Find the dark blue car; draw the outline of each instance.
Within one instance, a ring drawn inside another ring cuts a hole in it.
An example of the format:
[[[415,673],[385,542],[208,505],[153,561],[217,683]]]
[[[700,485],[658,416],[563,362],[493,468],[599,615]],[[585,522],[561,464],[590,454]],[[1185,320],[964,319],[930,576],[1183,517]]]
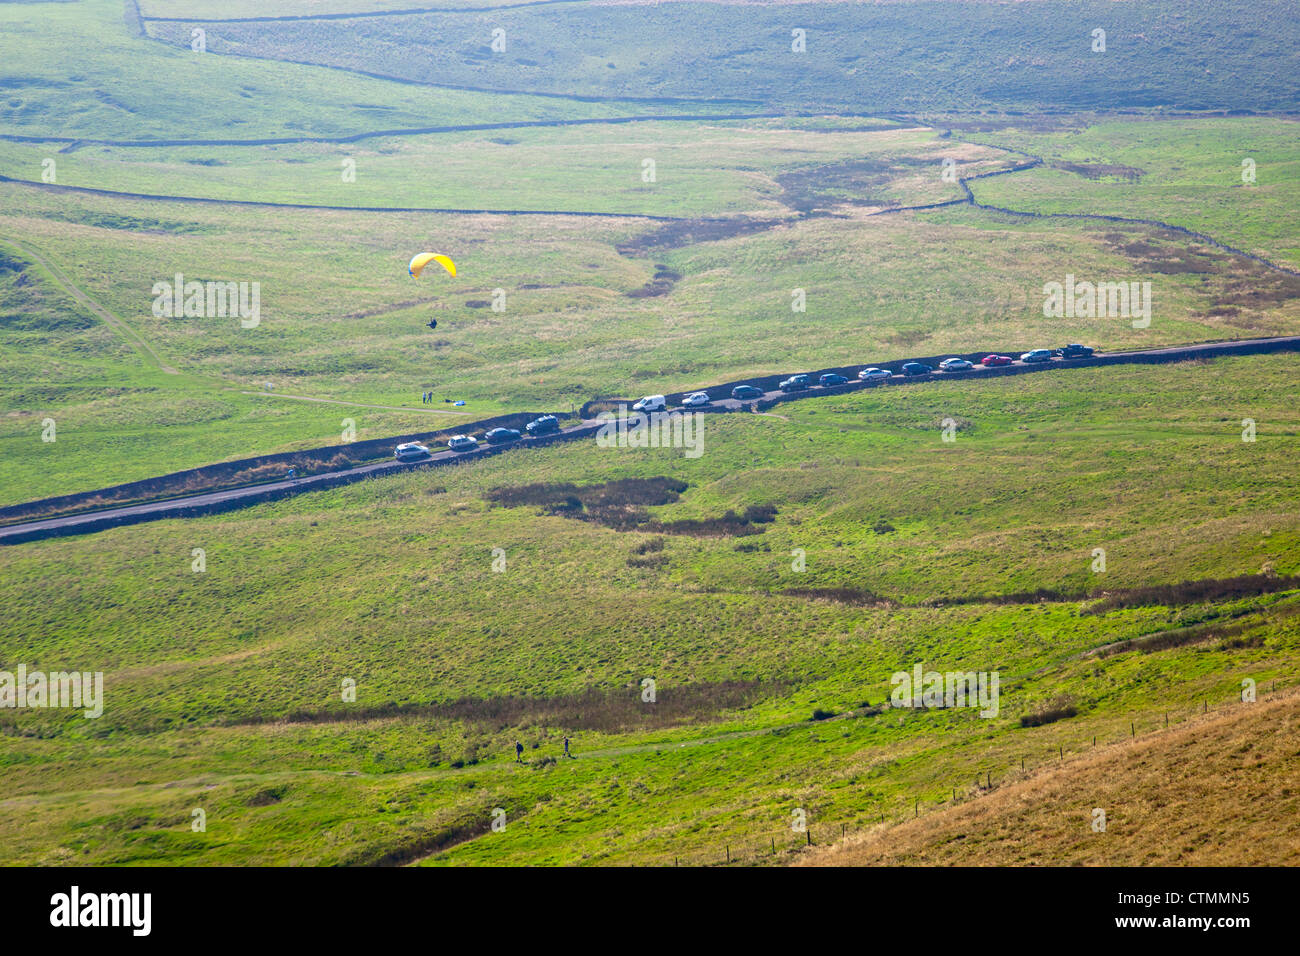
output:
[[[526,424],[525,429],[529,435],[535,436],[558,432],[560,428],[558,420],[554,415],[546,415]]]
[[[901,370],[904,376],[911,377],[926,375],[933,371],[932,367],[923,363],[917,362],[908,362],[902,365]]]

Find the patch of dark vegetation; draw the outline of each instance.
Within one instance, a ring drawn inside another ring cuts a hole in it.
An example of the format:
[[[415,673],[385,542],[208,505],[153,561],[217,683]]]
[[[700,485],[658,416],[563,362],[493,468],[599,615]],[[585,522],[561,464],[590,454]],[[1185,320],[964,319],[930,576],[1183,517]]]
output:
[[[665,546],[665,539],[661,537],[654,537],[636,546],[633,550],[634,555],[644,555],[663,551]]]
[[[882,207],[897,205],[893,200],[871,197],[868,191],[887,185],[907,168],[928,167],[937,163],[932,157],[898,156],[888,161],[864,158],[802,168],[777,175],[775,180],[782,190],[780,201],[791,209],[805,214],[839,205]]]
[[[895,532],[896,528],[887,522],[882,520],[877,522],[872,529],[875,534],[885,534]]]
[[[172,234],[195,233],[206,231],[206,227],[197,223],[189,223],[171,220],[147,219],[123,215],[85,210],[78,213],[65,213],[57,211],[48,211],[43,214],[45,218],[54,220],[106,229],[155,234]]]
[[[368,848],[357,851],[345,860],[343,866],[401,866],[484,835],[490,830],[492,817],[485,812],[477,817],[421,836],[399,847],[386,850],[379,848]]]
[[[290,788],[286,785],[282,785],[277,787],[262,789],[248,798],[245,802],[246,806],[253,807],[260,807],[272,805],[281,802],[283,798]]]
[[[849,587],[827,587],[825,588],[793,588],[780,591],[780,595],[817,600],[826,600],[852,606],[897,606],[895,601],[862,589]]]
[[[723,711],[747,708],[762,698],[786,692],[789,685],[784,681],[734,680],[658,687],[653,705],[642,701],[640,683],[615,690],[594,687],[580,693],[551,697],[510,695],[488,698],[468,697],[441,703],[419,704],[392,703],[373,707],[332,710],[299,711],[281,718],[259,716],[231,722],[232,727],[273,723],[303,723],[360,722],[385,719],[412,717],[458,721],[490,728],[493,732],[531,726],[608,733],[673,726],[684,723],[711,719]],[[449,765],[458,769],[480,761],[476,747]]]
[[[772,522],[777,512],[772,505],[749,506],[742,514],[729,509],[721,518],[666,521],[651,520],[645,508],[677,502],[688,484],[676,479],[657,477],[641,479],[625,479],[581,487],[568,483],[543,483],[497,489],[485,495],[488,501],[506,506],[538,506],[542,514],[563,516],[597,523],[615,530],[708,537],[749,535],[762,533],[761,525]],[[660,562],[649,562],[641,566],[652,566]]]
[[[616,252],[629,257],[649,254],[654,251],[671,250],[702,242],[715,241],[749,235],[764,231],[787,222],[781,219],[758,219],[742,216],[722,220],[706,219],[689,219],[665,223],[646,233],[616,245]]]
[[[543,514],[558,515],[591,521],[619,530],[632,530],[649,520],[644,508],[676,502],[688,486],[685,482],[665,477],[623,479],[595,485],[581,487],[568,483],[540,483],[524,486],[497,489],[487,494],[487,500],[506,506],[538,506]]]
[[[626,294],[630,297],[637,298],[655,297],[665,295],[671,292],[675,284],[683,278],[682,274],[670,269],[666,266],[657,263],[655,272],[651,280],[641,287]]]
[[[1223,289],[1217,296],[1209,314],[1234,314],[1244,308],[1256,311],[1263,311],[1277,308],[1292,300],[1300,298],[1300,277],[1268,271],[1254,269],[1249,277],[1233,277],[1226,282]]]
[[[1213,641],[1221,641],[1216,650],[1229,650],[1262,646],[1264,638],[1258,635],[1242,638],[1237,636],[1259,626],[1259,621],[1238,621],[1234,622],[1215,622],[1157,632],[1103,647],[1096,652],[1098,657],[1108,657],[1137,650],[1142,653],[1151,653],[1194,645],[1207,644]],[[1286,609],[1285,614],[1300,613],[1300,606]]]
[[[974,604],[1015,605],[1023,604],[1068,602],[1086,600],[1090,595],[1085,591],[1064,591],[1046,588],[1040,588],[1031,592],[1017,592],[1005,594],[983,595],[970,595],[930,599],[922,602],[922,606],[931,607],[941,607]]]
[[[491,303],[490,300],[466,300],[465,306],[472,309],[477,309],[490,307]]]
[[[1065,171],[1079,175],[1092,180],[1098,180],[1111,178],[1125,180],[1129,182],[1137,182],[1145,175],[1146,171],[1140,168],[1123,165],[1107,164],[1078,164],[1061,161],[1051,164]]]
[[[1092,596],[1101,598],[1100,602],[1088,609],[1090,613],[1104,613],[1111,610],[1158,605],[1175,606],[1216,603],[1300,588],[1300,576],[1280,576],[1264,574],[1254,574],[1229,578],[1207,579],[1118,591],[1096,592]]]
[[[1283,577],[1267,574],[1257,574],[1219,579],[1207,579],[1133,589],[1066,590],[1042,588],[1029,592],[941,597],[922,601],[921,606],[940,607],[973,604],[1009,605],[1039,603],[1059,603],[1092,600],[1098,602],[1085,609],[1084,613],[1099,614],[1114,610],[1163,605],[1172,607],[1196,604],[1209,604],[1300,588],[1300,576]]]
[[[764,529],[758,526],[773,521],[777,512],[775,506],[767,505],[749,506],[742,514],[729,509],[720,518],[704,519],[688,519],[666,522],[648,521],[640,526],[641,530],[701,537],[747,536],[763,533]]]
[[[1078,712],[1071,699],[1065,696],[1061,696],[1048,703],[1041,706],[1036,710],[1021,716],[1019,725],[1024,728],[1041,726],[1077,716]]]
[[[661,537],[655,537],[636,546],[632,549],[632,554],[627,560],[627,566],[634,568],[654,568],[661,567],[667,564],[669,559],[663,552],[665,544],[665,539]]]
[[[834,711],[826,710],[821,708],[817,708],[812,712],[811,719],[813,721],[823,721],[835,717],[836,713]]]

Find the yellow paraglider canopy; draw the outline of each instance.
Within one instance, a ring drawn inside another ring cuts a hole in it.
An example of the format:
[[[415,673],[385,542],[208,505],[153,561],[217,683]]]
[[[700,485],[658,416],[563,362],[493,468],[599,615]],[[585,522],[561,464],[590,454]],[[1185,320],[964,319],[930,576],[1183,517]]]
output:
[[[452,277],[456,276],[456,265],[449,257],[441,254],[427,253],[420,253],[411,259],[407,270],[411,276],[418,278],[427,264],[431,262],[438,262]]]

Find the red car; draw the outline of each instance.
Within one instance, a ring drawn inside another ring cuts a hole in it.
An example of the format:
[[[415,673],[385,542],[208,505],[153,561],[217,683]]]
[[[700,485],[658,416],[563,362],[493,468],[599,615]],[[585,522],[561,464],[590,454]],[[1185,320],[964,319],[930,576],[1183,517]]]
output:
[[[1003,355],[992,354],[983,358],[981,364],[986,367],[993,367],[1010,365],[1014,362],[1011,357]]]

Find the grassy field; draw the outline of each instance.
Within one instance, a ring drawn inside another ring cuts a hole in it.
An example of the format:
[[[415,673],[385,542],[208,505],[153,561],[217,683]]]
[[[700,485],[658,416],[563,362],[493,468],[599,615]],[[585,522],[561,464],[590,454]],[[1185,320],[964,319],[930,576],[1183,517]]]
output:
[[[768,119],[742,122],[640,122],[627,125],[508,130],[369,140],[356,144],[296,144],[245,148],[179,147],[151,149],[87,147],[57,158],[58,184],[155,195],[323,206],[568,211],[675,217],[788,216],[786,201],[807,202],[830,170],[839,174],[838,191],[826,197],[882,206],[918,204],[960,198],[959,187],[940,178],[942,161],[952,158],[963,175],[1007,167],[1011,161],[998,150],[945,141],[931,129],[891,129],[891,123],[853,124],[850,131],[793,129]],[[11,178],[40,183],[42,158],[49,152],[39,144],[1,143],[0,168],[12,171]],[[343,177],[345,159],[354,164],[355,176]],[[654,164],[647,181],[645,160]]]
[[[130,32],[120,0],[80,0],[66,3],[0,4],[0,39],[6,51],[0,113],[5,137],[80,137],[109,140],[253,140],[290,137],[338,137],[373,131],[491,122],[508,122],[627,115],[627,106],[544,97],[423,88],[329,69],[249,60],[240,61],[191,51],[188,25],[183,48],[176,49]],[[655,104],[641,104],[638,113],[655,113]]]
[[[1293,767],[1297,698],[1293,694],[1283,698],[1226,709],[1169,731],[1109,747],[1017,781],[994,795],[890,828],[878,827],[800,863],[839,866],[1037,864],[1046,860],[1074,865],[1173,866],[1294,866],[1300,863],[1300,835],[1295,824],[1298,791]],[[1254,832],[1265,816],[1279,824],[1272,840],[1258,841]],[[1093,830],[1095,807],[1106,811],[1105,830]],[[1049,858],[1043,849],[1045,843],[1056,848]]]
[[[790,810],[803,807],[822,834],[945,801],[975,797],[974,776],[1040,765],[1053,754],[1122,740],[1131,720],[1144,730],[1233,700],[1243,678],[1289,681],[1300,635],[1290,592],[1097,612],[1082,600],[997,603],[1017,590],[1121,589],[1261,572],[1285,577],[1300,571],[1300,529],[1291,506],[1297,421],[1287,369],[1265,357],[999,380],[977,391],[952,382],[811,401],[772,416],[732,415],[707,420],[704,456],[577,445],[506,455],[448,471],[409,474],[212,518],[151,524],[0,551],[12,630],[0,655],[33,668],[105,670],[107,709],[97,722],[50,711],[20,713],[0,740],[8,785],[0,816],[15,862],[378,862],[718,862],[723,846],[791,850]],[[490,489],[539,481],[598,482],[658,474],[687,481],[681,502],[651,509],[664,522],[770,503],[778,515],[762,534],[736,538],[622,531],[487,501]],[[936,669],[999,670],[1003,684],[998,718],[945,710],[872,713],[890,694],[889,675],[918,661]],[[1088,656],[1096,647],[1174,630],[1183,635],[1172,649]],[[867,605],[780,594],[792,588],[858,588],[880,597]],[[1080,716],[1025,730],[1019,719],[1064,695]],[[563,732],[574,733],[576,760],[549,764]],[[658,682],[660,713],[637,697],[644,677]],[[941,415],[963,422],[956,443],[940,441]],[[507,810],[506,834],[486,833],[492,807]],[[193,807],[208,809],[208,833],[189,831]],[[1240,417],[1258,419],[1258,441],[1241,442]],[[525,767],[505,755],[514,738],[526,742]],[[340,701],[340,681],[357,681],[357,704]],[[1105,574],[1092,572],[1093,548],[1107,549]],[[194,547],[206,549],[206,572],[191,571]],[[815,709],[852,718],[807,723]],[[793,549],[806,551],[806,571],[792,570]],[[495,546],[507,556],[505,572],[492,571]],[[639,550],[665,560],[634,567]]]
[[[6,184],[0,235],[10,237],[0,284],[8,316],[0,358],[8,413],[0,422],[8,502],[65,493],[217,460],[328,442],[350,416],[367,437],[406,432],[426,415],[417,396],[429,387],[480,418],[504,410],[564,410],[591,397],[695,387],[738,377],[978,348],[1010,351],[1074,340],[1116,348],[1291,332],[1300,316],[1295,284],[1254,264],[1142,227],[1017,220],[959,206],[915,215],[872,215],[881,208],[858,203],[935,201],[956,189],[936,175],[942,155],[963,156],[962,170],[997,168],[999,153],[964,150],[930,133],[826,133],[718,127],[704,145],[679,145],[688,162],[702,163],[705,149],[732,142],[737,157],[761,142],[782,165],[732,170],[733,191],[701,189],[711,178],[667,185],[657,211],[757,212],[765,224],[721,223],[715,242],[648,220],[336,212],[168,203],[62,193]],[[1155,305],[1151,328],[1134,330],[1126,319],[1043,319],[1041,286],[1066,275],[1151,280]],[[262,324],[250,331],[233,318],[176,319],[152,315],[152,286],[179,273],[192,278],[257,281],[261,290]],[[180,375],[160,375],[54,283],[31,257],[41,256],[155,350]],[[551,180],[543,202],[563,208],[582,205],[578,181],[610,174],[611,134],[585,131],[594,167]],[[404,271],[410,251],[431,246],[447,251],[461,264],[459,278],[413,282]],[[413,410],[407,413],[342,405],[306,408],[279,399],[247,396],[270,382],[280,394]],[[46,417],[55,417],[64,443],[30,452]],[[520,145],[474,153],[505,168]],[[791,311],[791,289],[807,293],[807,312]],[[504,314],[489,308],[497,288],[506,293]],[[271,176],[256,195],[280,201]],[[438,199],[482,198],[467,187]],[[635,185],[609,205],[637,201]],[[261,176],[255,163],[240,169],[250,183]],[[656,288],[653,279],[664,272],[678,278]],[[130,177],[105,165],[109,178]]]
[[[1284,0],[1263,0],[1249,5],[1161,0],[1117,4],[1103,0],[1043,0],[1031,3],[953,3],[944,1],[881,4],[761,4],[746,6],[742,18],[732,4],[559,4],[485,12],[455,12],[349,20],[320,20],[278,23],[206,23],[209,50],[222,54],[310,62],[439,86],[638,98],[686,97],[741,100],[787,108],[873,111],[1162,108],[1272,110],[1294,108],[1297,90],[1295,19]],[[189,44],[192,24],[152,22],[148,33],[169,45]],[[1106,30],[1106,52],[1092,52],[1093,29]],[[804,29],[805,53],[792,51],[792,29]],[[505,50],[492,52],[493,29],[505,30]]]
[[[1300,199],[1300,159],[1295,149],[1300,128],[1293,119],[1239,118],[1165,121],[1104,121],[1052,131],[1015,129],[961,131],[955,135],[1026,151],[1045,158],[1046,165],[1015,176],[989,178],[973,187],[980,202],[1039,212],[1096,214],[1156,219],[1210,234],[1220,241],[1300,270],[1300,249],[1295,230],[1275,210],[1294,207]],[[1254,162],[1252,183],[1243,180],[1243,161]]]
[[[1276,355],[913,385],[777,405],[770,413],[707,416],[702,455],[568,443],[401,474],[201,519],[163,521],[0,549],[0,669],[103,671],[106,710],[96,721],[65,710],[0,710],[0,833],[12,864],[763,864],[791,862],[1294,863],[1295,764],[1275,727],[1292,725],[1300,634],[1300,519],[1294,507],[1300,422],[1291,357]],[[1012,352],[1075,341],[1115,350],[1300,332],[1300,279],[1159,225],[1013,215],[968,204],[899,211],[964,197],[956,178],[1010,170],[1034,154],[1043,166],[969,181],[977,202],[1013,210],[1161,220],[1295,268],[1298,147],[1290,118],[1169,115],[1175,110],[1293,109],[1297,27],[1284,4],[1068,3],[575,4],[337,19],[419,5],[380,0],[297,0],[274,7],[300,21],[215,23],[269,14],[267,4],[142,0],[145,17],[199,17],[209,52],[190,51],[191,22],[135,21],[117,0],[0,6],[0,506],[275,451],[443,428],[504,412],[567,411],[590,398],[670,392],[746,377],[982,349]],[[890,707],[891,675],[914,666],[1001,674],[1000,712]],[[1152,283],[1152,320],[1043,317],[1044,285],[1067,277]],[[153,288],[176,276],[259,283],[261,320],[156,315]],[[425,248],[452,255],[459,275],[410,279],[406,261]],[[847,837],[842,855],[819,855],[790,823],[803,811],[818,846]],[[1107,839],[1090,840],[1087,807],[1116,808]],[[808,54],[790,52],[792,28],[808,28]],[[1107,28],[1108,52],[1089,52],[1093,27]],[[487,49],[495,26],[507,30],[507,53]],[[1258,682],[1260,704],[1240,703],[1244,680]]]

